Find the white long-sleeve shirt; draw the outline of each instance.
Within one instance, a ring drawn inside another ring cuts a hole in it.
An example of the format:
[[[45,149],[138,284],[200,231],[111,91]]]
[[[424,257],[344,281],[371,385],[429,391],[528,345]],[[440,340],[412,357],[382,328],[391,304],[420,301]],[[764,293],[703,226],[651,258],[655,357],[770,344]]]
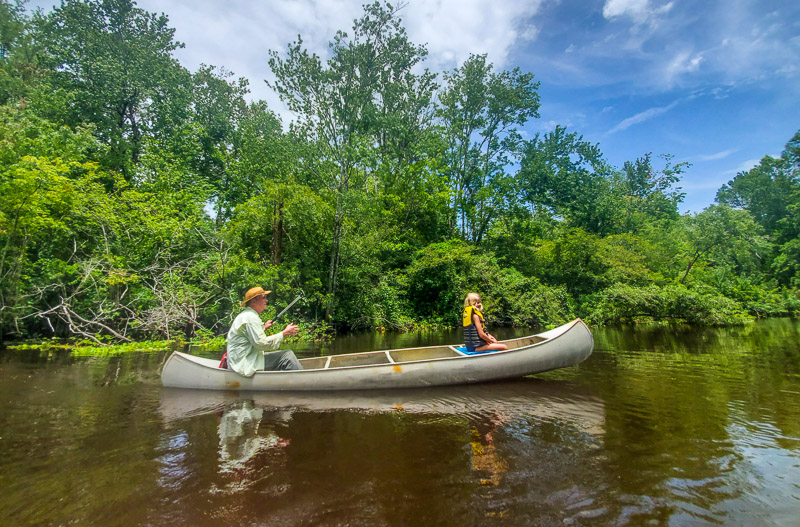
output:
[[[265,334],[262,322],[257,312],[248,306],[235,318],[227,336],[227,359],[229,368],[244,376],[249,377],[253,376],[256,371],[264,369],[264,351],[275,350],[279,348],[283,340],[283,332],[269,336]]]

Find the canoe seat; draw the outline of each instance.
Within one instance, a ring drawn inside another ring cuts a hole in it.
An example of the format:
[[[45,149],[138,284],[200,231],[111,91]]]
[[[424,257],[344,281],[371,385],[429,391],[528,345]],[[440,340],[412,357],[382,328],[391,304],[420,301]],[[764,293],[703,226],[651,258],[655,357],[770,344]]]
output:
[[[471,352],[468,348],[461,346],[463,347],[455,347],[456,350],[467,355],[476,355],[495,352],[494,351],[496,350],[482,350],[484,351],[471,350]]]

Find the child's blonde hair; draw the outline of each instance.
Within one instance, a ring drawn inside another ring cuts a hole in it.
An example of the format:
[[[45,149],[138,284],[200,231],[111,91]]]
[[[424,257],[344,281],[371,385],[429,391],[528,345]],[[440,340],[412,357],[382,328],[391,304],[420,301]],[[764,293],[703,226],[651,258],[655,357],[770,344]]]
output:
[[[471,292],[467,294],[467,295],[464,302],[464,307],[474,306],[475,305],[481,300],[479,295],[477,293]]]

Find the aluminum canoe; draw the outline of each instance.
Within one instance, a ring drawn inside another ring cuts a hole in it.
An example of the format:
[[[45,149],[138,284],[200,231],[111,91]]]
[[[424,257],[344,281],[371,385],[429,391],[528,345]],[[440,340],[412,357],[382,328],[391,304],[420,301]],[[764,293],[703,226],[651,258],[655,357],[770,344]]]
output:
[[[463,352],[456,346],[436,346],[346,354],[299,359],[305,369],[293,371],[260,371],[248,378],[226,369],[219,369],[219,360],[202,358],[180,352],[173,352],[164,365],[161,375],[163,386],[170,387],[219,390],[264,391],[313,391],[404,388],[468,384],[519,377],[575,365],[586,359],[593,350],[593,337],[587,325],[579,318],[567,324],[540,334],[502,341],[508,346],[509,350],[471,355]]]

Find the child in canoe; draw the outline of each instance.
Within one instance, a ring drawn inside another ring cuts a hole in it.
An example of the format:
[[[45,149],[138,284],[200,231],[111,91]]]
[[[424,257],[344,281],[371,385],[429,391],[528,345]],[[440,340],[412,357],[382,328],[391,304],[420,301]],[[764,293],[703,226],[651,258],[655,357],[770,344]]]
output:
[[[469,351],[501,351],[509,349],[506,345],[498,342],[496,338],[484,331],[484,317],[482,313],[482,304],[481,297],[476,293],[468,293],[465,299],[462,317],[465,345]]]

